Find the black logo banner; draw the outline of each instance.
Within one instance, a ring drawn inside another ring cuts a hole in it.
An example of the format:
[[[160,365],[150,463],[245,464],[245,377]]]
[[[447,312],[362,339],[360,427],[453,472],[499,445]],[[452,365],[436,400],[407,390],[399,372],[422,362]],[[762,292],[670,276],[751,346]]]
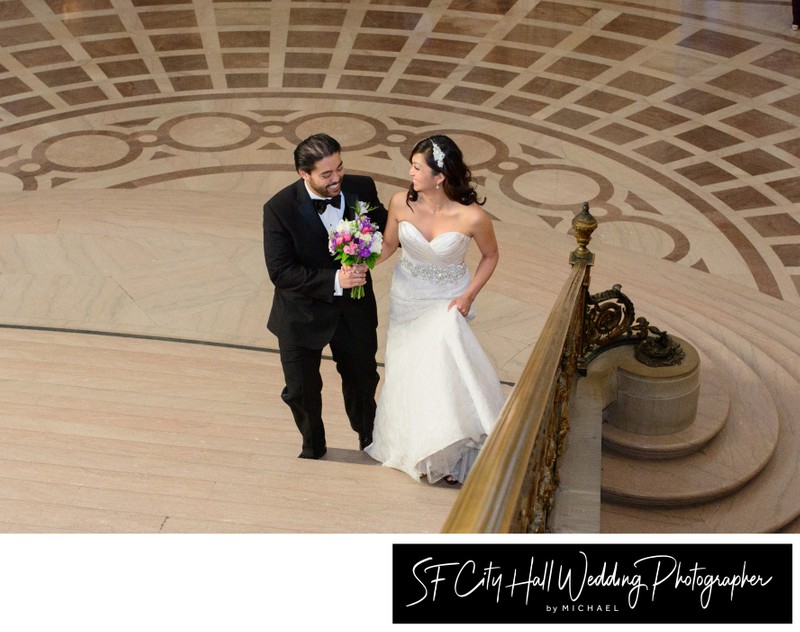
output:
[[[419,544],[393,544],[393,623],[792,623],[792,544]]]

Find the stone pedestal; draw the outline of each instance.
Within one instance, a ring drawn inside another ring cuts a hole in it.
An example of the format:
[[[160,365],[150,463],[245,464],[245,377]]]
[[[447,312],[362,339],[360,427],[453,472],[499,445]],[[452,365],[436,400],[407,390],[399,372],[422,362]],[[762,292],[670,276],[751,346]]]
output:
[[[632,354],[621,358],[616,372],[616,400],[604,410],[604,420],[618,429],[642,435],[670,435],[685,429],[694,422],[697,412],[700,387],[700,360],[696,350],[684,340],[674,337],[686,354],[680,365],[661,367],[650,367],[638,361]]]

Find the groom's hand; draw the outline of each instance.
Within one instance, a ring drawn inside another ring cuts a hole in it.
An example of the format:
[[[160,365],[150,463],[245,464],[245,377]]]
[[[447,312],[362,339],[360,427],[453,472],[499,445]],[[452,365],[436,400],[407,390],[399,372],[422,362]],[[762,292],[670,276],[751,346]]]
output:
[[[351,266],[342,266],[339,272],[339,281],[340,285],[343,289],[347,289],[363,285],[366,283],[366,275],[368,268],[364,263]]]

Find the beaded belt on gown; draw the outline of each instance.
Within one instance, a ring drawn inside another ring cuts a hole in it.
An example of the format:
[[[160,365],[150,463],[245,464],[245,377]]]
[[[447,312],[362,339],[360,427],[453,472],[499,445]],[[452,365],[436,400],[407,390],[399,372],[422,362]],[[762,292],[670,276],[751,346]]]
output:
[[[444,265],[426,264],[414,264],[402,255],[399,262],[412,276],[423,279],[435,285],[442,285],[454,283],[466,273],[467,267],[466,263]]]

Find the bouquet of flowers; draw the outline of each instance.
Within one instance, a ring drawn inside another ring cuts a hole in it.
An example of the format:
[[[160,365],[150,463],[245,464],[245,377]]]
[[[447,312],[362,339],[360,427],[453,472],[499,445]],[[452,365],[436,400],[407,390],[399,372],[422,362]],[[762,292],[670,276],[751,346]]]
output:
[[[377,208],[362,201],[358,201],[355,208],[356,216],[354,220],[341,220],[330,234],[329,239],[329,249],[335,260],[339,261],[344,265],[350,266],[363,263],[372,269],[380,255],[382,247],[382,235],[377,225],[371,221],[367,213]],[[351,297],[361,299],[364,295],[364,286],[351,287]]]

